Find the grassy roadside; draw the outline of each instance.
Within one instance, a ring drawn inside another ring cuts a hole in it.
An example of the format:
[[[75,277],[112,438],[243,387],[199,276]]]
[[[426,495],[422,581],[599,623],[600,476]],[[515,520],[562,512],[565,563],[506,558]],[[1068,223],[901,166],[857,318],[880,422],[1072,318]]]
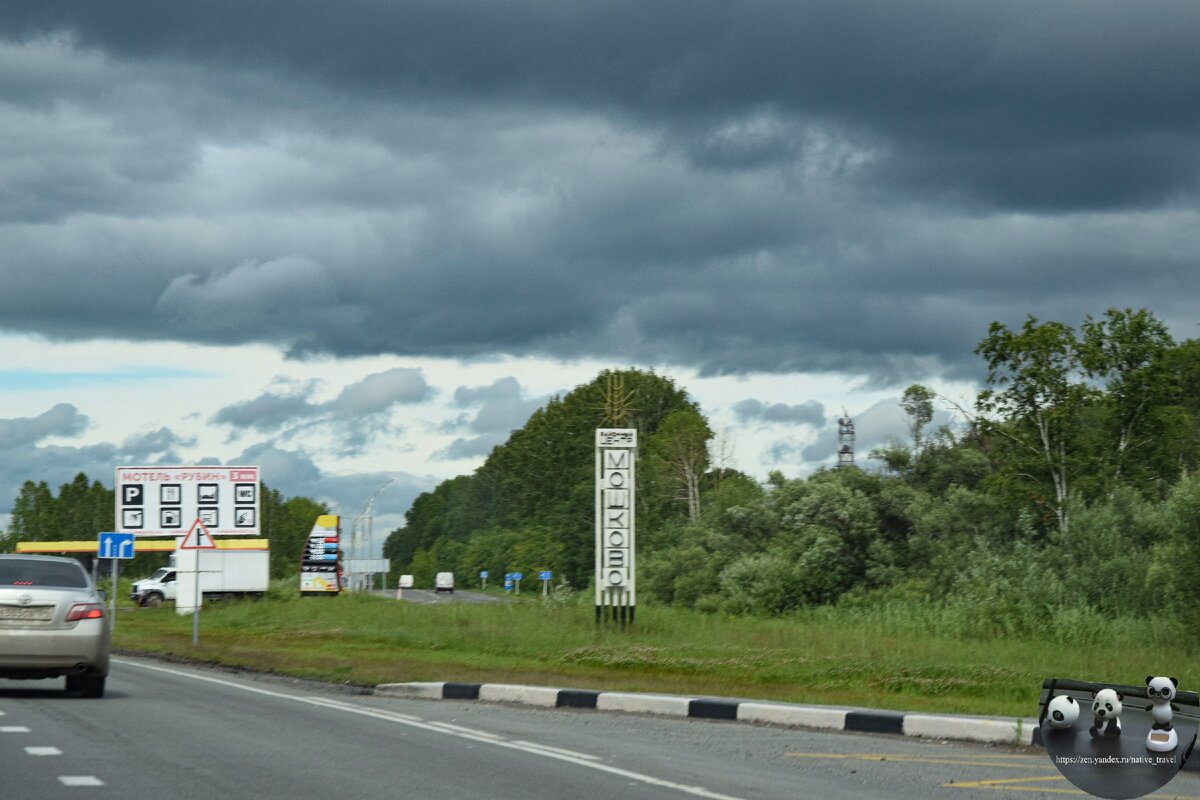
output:
[[[731,619],[671,608],[639,607],[636,627],[627,630],[595,625],[591,605],[545,602],[531,597],[514,603],[414,605],[380,597],[356,595],[335,598],[285,599],[208,604],[201,613],[199,646],[192,646],[192,617],[176,615],[171,607],[120,612],[115,647],[317,679],[358,684],[429,680],[538,684],[574,688],[669,692],[936,712],[1033,716],[1042,679],[1056,676],[1139,685],[1147,674],[1176,674],[1185,689],[1196,686],[1187,665],[1197,663],[1196,654],[1175,642],[1156,646],[1134,622],[1114,626],[1114,638],[1103,644],[1062,646],[1057,642],[1002,638],[963,638],[937,634],[937,619],[914,619],[911,615],[824,609],[785,619]]]

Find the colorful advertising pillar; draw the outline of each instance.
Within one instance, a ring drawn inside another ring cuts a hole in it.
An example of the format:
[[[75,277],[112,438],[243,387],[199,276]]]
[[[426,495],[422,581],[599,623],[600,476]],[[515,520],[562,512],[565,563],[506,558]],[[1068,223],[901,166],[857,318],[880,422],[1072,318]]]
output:
[[[335,515],[320,515],[316,520],[305,545],[300,572],[300,591],[302,596],[335,596],[341,591],[340,558],[340,518]]]

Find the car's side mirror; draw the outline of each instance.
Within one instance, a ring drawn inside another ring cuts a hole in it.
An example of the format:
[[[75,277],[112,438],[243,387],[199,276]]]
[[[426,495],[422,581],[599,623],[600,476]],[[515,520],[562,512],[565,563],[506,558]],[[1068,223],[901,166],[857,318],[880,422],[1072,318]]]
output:
[[[102,602],[107,602],[107,594],[106,590],[102,589],[97,589],[97,592]]]

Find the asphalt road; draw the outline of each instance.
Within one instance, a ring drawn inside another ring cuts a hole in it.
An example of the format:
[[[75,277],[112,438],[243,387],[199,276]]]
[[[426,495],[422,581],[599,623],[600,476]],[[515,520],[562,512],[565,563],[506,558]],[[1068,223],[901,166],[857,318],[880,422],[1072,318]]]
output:
[[[503,602],[502,598],[480,592],[458,589],[449,593],[438,593],[432,590],[412,589],[404,589],[401,593],[401,599],[405,601],[418,604],[453,603],[496,603]],[[384,593],[388,596],[395,597],[395,591]]]
[[[66,798],[170,797],[174,800],[334,798],[452,797],[458,800],[538,800],[609,797],[633,800],[705,798],[811,798],[815,800],[1031,797],[1071,792],[1043,753],[881,736],[789,730],[724,722],[609,714],[579,710],[540,710],[479,703],[378,698],[336,687],[121,657],[114,665],[107,698],[87,701],[60,692],[60,682],[0,682],[0,770],[4,797],[55,800]],[[1200,799],[1200,777],[1185,772],[1168,785],[1166,794]]]

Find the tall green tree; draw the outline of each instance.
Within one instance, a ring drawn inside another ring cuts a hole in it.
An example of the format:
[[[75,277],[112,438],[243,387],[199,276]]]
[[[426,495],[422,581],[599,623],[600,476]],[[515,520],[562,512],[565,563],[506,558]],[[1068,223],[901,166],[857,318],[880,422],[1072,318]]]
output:
[[[713,434],[708,422],[695,406],[688,406],[672,412],[664,418],[658,432],[647,440],[642,461],[645,467],[642,485],[658,483],[663,484],[663,493],[671,495],[685,507],[689,521],[697,521],[701,512],[701,485],[708,468],[709,458],[708,444]]]
[[[1040,323],[1030,315],[1018,332],[994,321],[975,351],[985,359],[989,387],[977,394],[976,407],[981,415],[978,421],[986,430],[1007,440],[1017,449],[1017,474],[1035,482],[1049,484],[1052,496],[1050,507],[1060,532],[1068,529],[1067,501],[1071,484],[1072,447],[1079,431],[1081,410],[1096,394],[1082,379],[1078,342],[1072,327],[1056,321]]]
[[[1154,433],[1161,416],[1156,419],[1155,411],[1170,404],[1173,380],[1164,362],[1166,354],[1175,344],[1164,325],[1145,309],[1138,310],[1110,308],[1100,320],[1088,315],[1081,326],[1080,364],[1086,375],[1102,383],[1104,404],[1109,411],[1113,433],[1110,458],[1116,478],[1120,480],[1131,472],[1131,459],[1140,458],[1143,464],[1154,443]]]
[[[905,389],[900,404],[909,419],[909,429],[914,453],[919,453],[923,448],[923,432],[932,420],[934,412],[933,401],[936,395],[933,390],[919,384],[914,384]]]

